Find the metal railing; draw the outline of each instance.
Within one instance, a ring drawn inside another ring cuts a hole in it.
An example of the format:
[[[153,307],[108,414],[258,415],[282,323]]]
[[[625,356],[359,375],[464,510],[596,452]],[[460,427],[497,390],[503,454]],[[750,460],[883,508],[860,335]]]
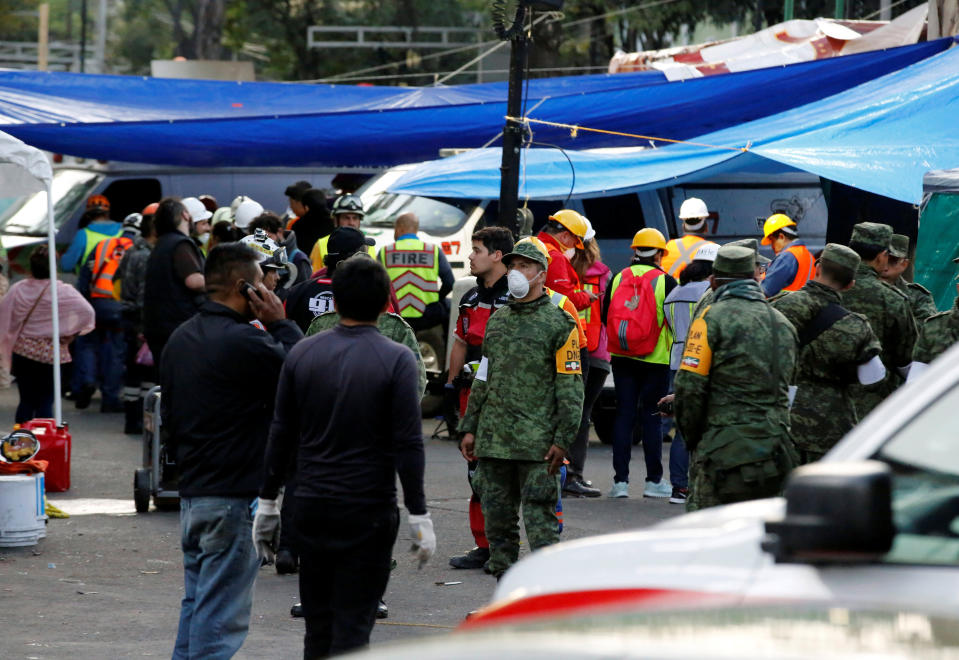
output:
[[[482,30],[474,28],[446,27],[389,27],[367,26],[308,26],[307,43],[308,48],[409,48],[438,49],[475,45],[482,40]],[[329,35],[340,35],[345,38],[332,40],[322,40]]]

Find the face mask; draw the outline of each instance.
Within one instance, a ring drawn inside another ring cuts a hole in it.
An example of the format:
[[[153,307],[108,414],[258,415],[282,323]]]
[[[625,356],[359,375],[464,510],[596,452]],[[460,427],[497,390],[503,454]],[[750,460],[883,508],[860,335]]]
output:
[[[576,251],[575,248],[569,248],[565,250],[564,251],[564,255],[565,255],[567,259],[572,259],[575,255]]]
[[[201,245],[205,246],[208,244],[210,237],[210,232],[205,232],[198,235],[197,238],[201,244]]]
[[[524,298],[529,293],[531,280],[527,280],[523,274],[517,270],[510,270],[507,276],[507,281],[509,293],[516,299]],[[538,275],[533,278],[534,281]]]

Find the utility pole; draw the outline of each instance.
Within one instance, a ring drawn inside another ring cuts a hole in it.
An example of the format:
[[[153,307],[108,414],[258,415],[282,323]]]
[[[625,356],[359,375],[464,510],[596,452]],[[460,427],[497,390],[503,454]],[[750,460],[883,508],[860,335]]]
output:
[[[501,170],[501,186],[497,224],[510,229],[516,237],[519,231],[517,216],[520,157],[523,135],[523,124],[507,119],[503,131]],[[529,11],[525,8],[520,8],[516,19],[522,20],[520,32],[512,37],[508,89],[507,116],[519,119],[522,113],[523,84],[529,45],[529,35],[525,28],[526,19]]]
[[[99,0],[97,19],[97,29],[95,55],[97,62],[97,73],[105,73],[105,56],[106,42],[107,20],[107,0]]]
[[[49,3],[41,3],[38,8],[38,36],[37,71],[46,71],[48,68],[49,44]]]
[[[81,0],[81,17],[80,56],[80,72],[85,73],[86,36],[87,0]]]

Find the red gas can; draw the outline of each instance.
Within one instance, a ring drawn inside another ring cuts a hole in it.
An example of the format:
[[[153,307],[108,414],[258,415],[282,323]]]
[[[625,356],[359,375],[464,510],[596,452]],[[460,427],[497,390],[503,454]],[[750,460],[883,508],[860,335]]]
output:
[[[41,418],[22,423],[20,427],[35,434],[40,442],[41,447],[35,458],[49,463],[45,476],[45,487],[47,492],[62,492],[70,489],[71,439],[67,423],[57,429],[55,419]]]

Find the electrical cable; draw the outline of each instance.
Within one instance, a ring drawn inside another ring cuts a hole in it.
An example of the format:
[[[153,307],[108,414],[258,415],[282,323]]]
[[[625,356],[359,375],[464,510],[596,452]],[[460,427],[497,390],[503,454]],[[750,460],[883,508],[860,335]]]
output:
[[[557,149],[562,153],[569,163],[571,169],[572,179],[569,192],[564,202],[564,206],[568,206],[570,200],[574,191],[576,178],[575,166],[565,150],[561,146],[553,144],[531,140],[530,143]]]

